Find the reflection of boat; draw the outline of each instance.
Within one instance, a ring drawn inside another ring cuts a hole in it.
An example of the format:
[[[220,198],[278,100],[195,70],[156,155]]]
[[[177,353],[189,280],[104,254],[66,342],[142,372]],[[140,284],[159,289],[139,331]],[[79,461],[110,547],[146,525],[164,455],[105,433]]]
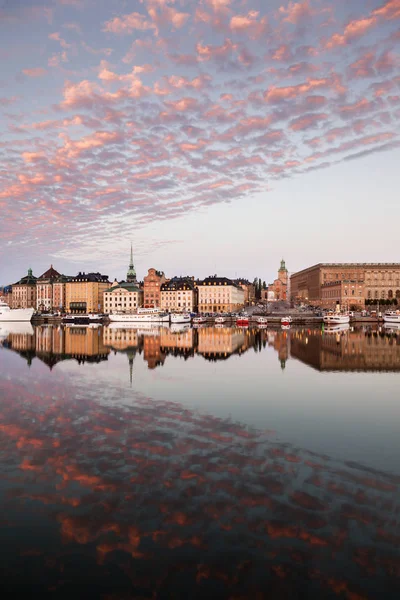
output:
[[[400,321],[399,323],[391,322],[385,322],[383,325],[385,331],[393,332],[397,332],[400,331]]]
[[[349,313],[330,312],[323,316],[323,322],[327,324],[344,324],[349,323],[350,319]]]
[[[168,329],[168,324],[159,325],[158,327],[157,323],[147,322],[139,323],[133,322],[135,323],[129,322],[124,323],[118,322],[112,322],[105,326],[105,329],[124,330],[134,330],[139,331],[139,329],[143,331],[146,330],[155,330],[159,331],[161,328]]]
[[[349,330],[350,326],[349,323],[342,323],[338,324],[333,324],[328,326],[324,329],[324,333],[331,333],[345,331]]]
[[[261,316],[256,316],[254,319],[256,324],[259,325],[267,325],[268,321],[267,317]]]
[[[171,323],[170,327],[170,331],[173,333],[185,332],[191,329],[190,323]]]
[[[141,323],[145,322],[160,323],[169,323],[169,315],[165,312],[158,308],[138,308],[136,313],[128,314],[110,314],[109,318],[111,322],[128,323]]]
[[[290,324],[282,324],[281,327],[282,330],[290,330],[291,326]]]
[[[11,334],[31,335],[35,334],[33,328],[30,322],[23,321],[17,322],[0,322],[0,338],[5,339]]]
[[[227,320],[227,318],[223,316],[219,316],[215,318],[215,324],[222,324],[226,322]]]
[[[5,302],[0,300],[0,322],[30,322],[33,316],[34,312],[34,308],[27,308],[13,309],[8,306]]]
[[[184,313],[171,313],[170,318],[171,324],[176,323],[189,323],[190,325],[191,319],[190,314]]]
[[[385,323],[396,323],[400,324],[400,311],[398,310],[396,311],[388,311],[384,314],[383,319]]]
[[[281,318],[281,325],[285,326],[290,325],[292,321],[292,317],[290,316],[285,316]]]

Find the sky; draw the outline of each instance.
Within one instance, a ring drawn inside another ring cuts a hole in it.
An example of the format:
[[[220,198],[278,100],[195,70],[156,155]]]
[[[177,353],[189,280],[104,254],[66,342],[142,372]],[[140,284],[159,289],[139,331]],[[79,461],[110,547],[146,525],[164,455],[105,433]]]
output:
[[[37,277],[51,265],[67,275],[93,270],[121,279],[127,271],[131,241],[139,279],[152,267],[164,270],[167,276],[191,274],[201,278],[214,273],[273,281],[283,256],[291,273],[319,262],[354,261],[399,261],[400,69],[400,0],[306,0],[302,1],[267,0],[0,0],[0,285],[17,281],[31,267]]]

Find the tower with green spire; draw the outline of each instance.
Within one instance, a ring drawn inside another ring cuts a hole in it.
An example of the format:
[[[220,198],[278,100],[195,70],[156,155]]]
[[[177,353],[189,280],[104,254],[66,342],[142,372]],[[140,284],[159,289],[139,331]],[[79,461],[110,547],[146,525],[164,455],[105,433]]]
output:
[[[285,264],[285,260],[283,259],[282,259],[280,264],[280,268],[278,272],[278,278],[282,283],[287,284],[288,280],[288,271]]]
[[[136,273],[133,262],[133,253],[132,244],[131,242],[131,247],[130,260],[129,267],[127,273],[127,282],[137,284]]]

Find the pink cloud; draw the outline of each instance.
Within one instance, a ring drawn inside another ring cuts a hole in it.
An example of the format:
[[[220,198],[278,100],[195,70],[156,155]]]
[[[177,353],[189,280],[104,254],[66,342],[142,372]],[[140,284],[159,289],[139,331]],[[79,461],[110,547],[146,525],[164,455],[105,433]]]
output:
[[[385,19],[392,20],[400,18],[400,0],[389,0],[379,8],[372,11],[372,14],[378,17],[382,17]]]
[[[43,76],[48,73],[47,72],[44,68],[40,67],[36,67],[38,68],[24,69],[22,70],[23,74],[30,77],[39,77]]]
[[[306,114],[294,119],[290,122],[290,127],[293,131],[297,131],[309,129],[313,127],[322,121],[325,121],[328,117],[328,115],[324,113],[313,113],[309,114]]]
[[[67,49],[71,47],[71,45],[66,42],[61,36],[59,32],[56,32],[48,35],[49,39],[55,41],[59,42],[62,48]]]
[[[226,39],[223,45],[219,46],[203,45],[200,41],[196,46],[198,57],[200,61],[208,61],[214,59],[218,59],[225,58],[230,55],[233,51],[237,49],[237,45],[232,43],[231,39]]]
[[[13,96],[9,97],[0,97],[0,106],[6,107],[11,105],[15,103],[19,98],[16,96]]]
[[[322,88],[330,88],[333,84],[332,80],[325,78],[320,78],[318,79],[308,79],[306,83],[295,85],[296,86],[278,87],[272,86],[264,92],[264,99],[266,102],[273,103],[279,102],[283,100],[295,98],[300,95],[307,93],[315,89]]]
[[[279,9],[279,13],[285,16],[283,21],[288,22],[292,24],[297,24],[301,21],[307,18],[311,18],[314,13],[310,6],[309,0],[304,0],[306,1],[297,3],[290,1],[287,7],[281,6]]]
[[[325,44],[325,48],[330,49],[339,46],[347,45],[350,41],[363,35],[372,28],[376,26],[377,22],[377,18],[373,16],[351,21],[345,28],[343,34],[334,34]]]
[[[246,15],[236,15],[231,17],[230,24],[230,28],[232,32],[237,33],[245,33],[252,39],[256,39],[260,37],[266,33],[268,22],[266,16],[258,20],[259,12],[255,11],[251,11]]]
[[[125,35],[129,34],[136,30],[148,30],[154,28],[154,24],[147,20],[145,16],[136,12],[134,12],[120,17],[116,17],[105,23],[104,26],[103,31]]]

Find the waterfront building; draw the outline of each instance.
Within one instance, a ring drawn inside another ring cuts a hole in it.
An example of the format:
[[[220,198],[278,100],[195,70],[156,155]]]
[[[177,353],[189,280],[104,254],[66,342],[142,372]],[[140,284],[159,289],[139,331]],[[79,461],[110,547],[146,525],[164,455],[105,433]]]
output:
[[[4,286],[0,291],[0,296],[1,300],[7,304],[11,307],[12,307],[12,287],[13,286],[9,285],[8,286]]]
[[[255,285],[246,279],[245,278],[239,279],[241,278],[233,280],[234,283],[242,288],[244,292],[244,303],[246,306],[254,303],[256,299],[255,296]]]
[[[273,301],[286,300],[287,298],[288,275],[288,271],[285,264],[285,262],[282,258],[278,272],[278,276],[273,283],[269,284],[266,295],[262,295],[263,299],[267,299],[269,301]]]
[[[53,292],[53,303],[52,301],[53,310],[60,310],[62,313],[65,309],[66,303],[66,286],[67,282],[73,278],[63,275],[58,276],[53,282],[52,288]]]
[[[32,274],[32,270],[30,267],[26,276],[22,277],[19,281],[12,285],[12,308],[36,308],[36,284],[37,278]]]
[[[53,268],[52,264],[51,267],[37,279],[36,284],[36,306],[37,310],[42,311],[49,311],[53,309],[53,284],[56,279],[60,277],[60,273],[59,273]]]
[[[119,283],[115,280],[110,288],[106,289],[104,292],[104,309],[107,314],[114,313],[134,313],[138,308],[143,306],[143,291],[138,287],[137,283],[123,282]]]
[[[161,299],[161,288],[162,284],[166,282],[166,278],[164,273],[153,268],[150,268],[147,275],[144,278],[144,284],[143,288],[144,296],[143,301],[146,308],[160,307]]]
[[[72,278],[66,284],[65,294],[66,298],[66,312],[73,313],[103,312],[104,308],[103,299],[103,295],[110,285],[107,275],[102,275],[99,273],[91,273],[79,272],[78,275]]]
[[[194,278],[184,277],[175,277],[170,280],[162,284],[160,288],[160,305],[161,309],[171,312],[192,312],[197,310],[197,303],[198,293],[196,284]]]
[[[320,263],[293,274],[290,279],[291,285],[291,299],[313,305],[321,305],[324,300],[324,307],[334,306],[338,298],[343,299],[343,305],[364,305],[365,300],[392,300],[396,298],[400,304],[400,263]],[[347,294],[344,293],[347,285]],[[344,284],[338,287],[340,282]]]
[[[242,288],[231,280],[224,277],[211,276],[197,283],[198,291],[198,308],[199,312],[212,312],[216,313],[233,312],[243,309],[245,300],[245,294]]]

